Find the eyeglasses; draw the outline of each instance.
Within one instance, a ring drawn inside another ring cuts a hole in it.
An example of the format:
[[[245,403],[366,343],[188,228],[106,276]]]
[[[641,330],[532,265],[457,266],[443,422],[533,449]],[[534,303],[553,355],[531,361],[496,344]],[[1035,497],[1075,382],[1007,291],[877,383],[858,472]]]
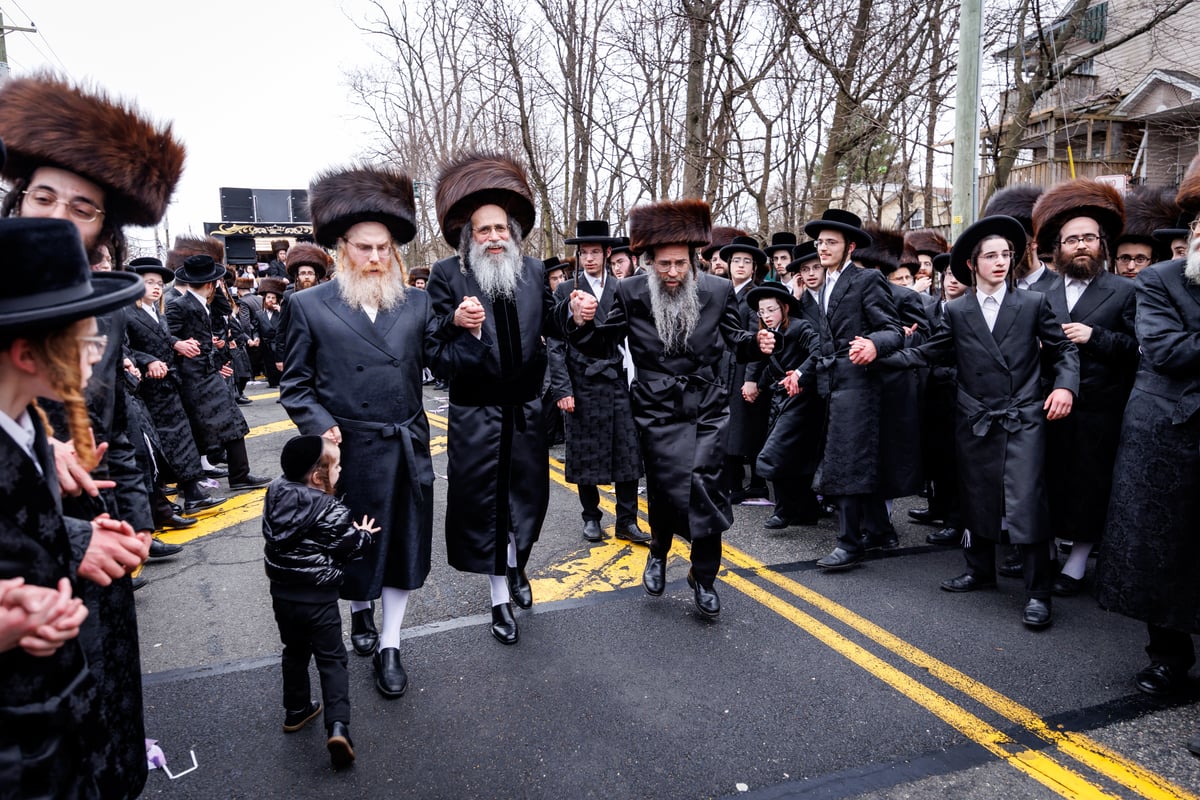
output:
[[[34,208],[44,211],[49,211],[59,205],[66,206],[72,220],[82,223],[89,223],[95,221],[106,212],[90,201],[83,198],[77,198],[70,200],[61,200],[54,191],[44,188],[37,188],[24,191],[21,196]]]
[[[1199,218],[1189,223],[1188,227],[1191,233],[1194,234],[1200,233],[1200,218]]]
[[[1014,251],[1006,250],[1004,251],[983,253],[978,256],[979,261],[990,261],[1011,260]]]
[[[382,257],[389,253],[392,245],[389,243],[378,245],[351,242],[347,241],[347,244],[351,247],[363,258],[369,258],[375,255]]]
[[[1098,234],[1090,233],[1080,236],[1070,236],[1059,241],[1060,245],[1070,248],[1077,247],[1081,242],[1090,246],[1098,242],[1100,238]]]
[[[657,272],[662,273],[667,273],[673,270],[681,272],[685,271],[690,268],[691,262],[686,259],[678,259],[667,261],[654,261],[653,263]]]
[[[761,305],[757,312],[758,318],[765,318],[770,315],[779,314],[781,310],[780,306],[768,307],[762,307]]]
[[[1151,258],[1147,256],[1143,255],[1132,256],[1127,254],[1116,256],[1116,261],[1121,264],[1126,265],[1130,264],[1131,262],[1143,267],[1151,262]]]
[[[817,239],[815,243],[819,247],[831,248],[843,244],[842,240],[824,238],[822,239]]]
[[[506,238],[510,232],[507,224],[494,224],[492,225],[476,227],[471,229],[475,236],[486,238],[494,234],[502,238]]]
[[[78,340],[86,351],[89,356],[96,357],[101,357],[107,348],[108,338],[106,335],[94,335],[90,336],[78,336]]]
[[[801,266],[800,265],[798,272],[801,274],[822,272],[824,268],[818,263],[807,263]]]

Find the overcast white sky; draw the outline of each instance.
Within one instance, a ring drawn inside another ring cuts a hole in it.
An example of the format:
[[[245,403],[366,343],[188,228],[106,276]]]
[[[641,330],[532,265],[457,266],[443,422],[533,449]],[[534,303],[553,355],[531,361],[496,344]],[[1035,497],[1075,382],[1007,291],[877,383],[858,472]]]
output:
[[[376,62],[365,36],[353,27],[367,15],[366,0],[92,0],[0,0],[5,24],[28,26],[31,18],[39,34],[9,33],[6,38],[9,63],[14,75],[49,66],[77,81],[92,80],[113,94],[133,99],[143,112],[160,121],[170,121],[188,151],[186,167],[168,215],[171,236],[188,231],[203,233],[203,223],[220,221],[218,187],[304,188],[317,170],[354,159],[367,142],[367,131],[350,100],[344,76],[347,69]]]

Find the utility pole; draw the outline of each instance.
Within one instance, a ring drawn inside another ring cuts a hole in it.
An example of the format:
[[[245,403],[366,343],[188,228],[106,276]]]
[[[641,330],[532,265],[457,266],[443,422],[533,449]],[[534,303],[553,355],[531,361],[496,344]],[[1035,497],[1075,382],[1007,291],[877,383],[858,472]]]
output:
[[[10,31],[36,33],[36,27],[24,27],[5,25],[3,19],[2,12],[0,12],[0,80],[7,78],[9,71],[6,43],[6,34]]]
[[[962,0],[960,11],[960,39],[956,94],[955,132],[952,171],[951,235],[954,239],[975,220],[978,188],[977,179],[979,136],[978,130],[981,41],[982,0]]]

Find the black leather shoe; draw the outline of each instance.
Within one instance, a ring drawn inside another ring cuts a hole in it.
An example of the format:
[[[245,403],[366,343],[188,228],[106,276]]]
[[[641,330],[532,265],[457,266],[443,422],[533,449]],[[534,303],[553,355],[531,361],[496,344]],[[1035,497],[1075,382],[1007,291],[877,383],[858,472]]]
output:
[[[1138,689],[1146,694],[1157,697],[1167,697],[1183,693],[1188,684],[1187,673],[1164,663],[1152,663],[1135,674],[1135,682]]]
[[[131,577],[131,582],[133,591],[136,591],[144,587],[148,584],[148,579],[141,575]]]
[[[528,609],[532,607],[533,601],[531,586],[525,570],[512,567],[506,567],[506,580],[511,598],[521,609]]]
[[[1053,584],[1052,591],[1054,596],[1065,597],[1075,596],[1081,593],[1085,587],[1085,581],[1083,578],[1077,579],[1060,573],[1055,579]]]
[[[408,679],[405,671],[401,663],[398,648],[386,648],[377,651],[373,659],[375,674],[375,682],[377,690],[386,698],[392,699],[402,697],[407,688]]]
[[[256,475],[252,473],[248,474],[238,479],[230,479],[228,485],[231,490],[246,490],[255,489],[267,486],[271,482],[271,478]]]
[[[997,584],[995,580],[987,580],[979,577],[972,573],[968,572],[954,578],[946,580],[941,583],[941,588],[946,591],[959,593],[991,588],[995,588]]]
[[[648,557],[643,575],[643,585],[646,592],[653,596],[661,596],[665,589],[666,560],[655,556],[651,553]]]
[[[831,553],[815,562],[817,566],[828,571],[834,571],[846,569],[860,563],[864,560],[864,556],[862,552],[856,553],[851,553],[840,547],[836,547]]]
[[[690,569],[687,578],[688,585],[694,590],[694,598],[697,609],[704,615],[708,617],[717,617],[720,612],[720,601],[714,586],[705,587],[696,579]]]
[[[997,573],[1002,576],[1010,578],[1019,578],[1023,577],[1023,562],[1019,553],[1014,553],[1002,561],[997,568]]]
[[[890,550],[898,548],[900,544],[896,532],[893,530],[880,534],[871,533],[864,536],[864,547],[868,550]]]
[[[198,520],[183,516],[178,513],[173,513],[171,516],[164,520],[156,526],[158,529],[167,530],[184,529],[197,524]],[[151,556],[155,555],[152,549]]]
[[[636,521],[624,523],[618,523],[616,526],[616,538],[627,541],[636,544],[648,544],[653,539],[649,534],[641,530]]]
[[[213,468],[204,469],[203,474],[208,478],[223,478],[228,476],[228,470],[220,467],[211,467]]]
[[[602,541],[605,537],[598,521],[592,520],[588,520],[584,522],[583,531],[583,535],[586,540],[592,542]]]
[[[322,709],[322,704],[312,700],[306,708],[298,711],[285,711],[285,719],[283,725],[283,731],[288,733],[299,731],[320,714]]]
[[[927,543],[940,546],[956,546],[962,543],[963,531],[951,527],[947,527],[926,536]]]
[[[1051,605],[1050,600],[1044,600],[1030,597],[1025,606],[1022,617],[1022,622],[1031,629],[1042,629],[1048,627],[1052,620]]]
[[[1197,735],[1192,737],[1186,744],[1187,749],[1194,755],[1200,756],[1200,732]]]
[[[196,500],[185,500],[183,514],[193,514],[198,513],[204,510],[218,506],[226,502],[228,498],[220,497],[206,497]]]
[[[921,524],[932,525],[945,525],[944,515],[933,509],[925,508],[923,509],[915,509],[908,511],[908,517],[913,521]]]
[[[374,619],[374,603],[369,608],[351,613],[351,640],[354,651],[361,656],[370,656],[375,652],[378,644],[378,633]]]
[[[492,607],[492,615],[493,621],[491,627],[492,634],[497,640],[506,645],[513,645],[517,643],[519,638],[519,633],[516,621],[513,615],[510,603],[504,603]]]
[[[776,530],[785,529],[791,525],[789,521],[776,514],[773,514],[764,522],[763,527],[769,530]]]
[[[235,401],[239,406],[247,406],[252,404],[253,400],[243,394],[236,396]]]
[[[328,733],[327,748],[330,754],[331,764],[336,770],[351,766],[355,759],[355,755],[347,724],[342,722],[335,722],[330,725]]]
[[[183,510],[183,506],[176,502],[172,502],[168,504],[170,508],[174,514],[182,514],[184,509]]]
[[[156,537],[152,539],[149,551],[149,558],[160,558],[172,556],[182,551],[183,547],[177,544],[169,544],[160,540]],[[189,521],[195,524],[195,519]]]

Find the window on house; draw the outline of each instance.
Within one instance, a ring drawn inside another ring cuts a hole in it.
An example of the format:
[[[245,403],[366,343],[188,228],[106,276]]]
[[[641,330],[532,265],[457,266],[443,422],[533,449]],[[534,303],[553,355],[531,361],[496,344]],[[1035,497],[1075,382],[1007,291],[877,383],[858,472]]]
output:
[[[925,227],[924,207],[913,210],[909,220],[909,229],[917,229]]]

